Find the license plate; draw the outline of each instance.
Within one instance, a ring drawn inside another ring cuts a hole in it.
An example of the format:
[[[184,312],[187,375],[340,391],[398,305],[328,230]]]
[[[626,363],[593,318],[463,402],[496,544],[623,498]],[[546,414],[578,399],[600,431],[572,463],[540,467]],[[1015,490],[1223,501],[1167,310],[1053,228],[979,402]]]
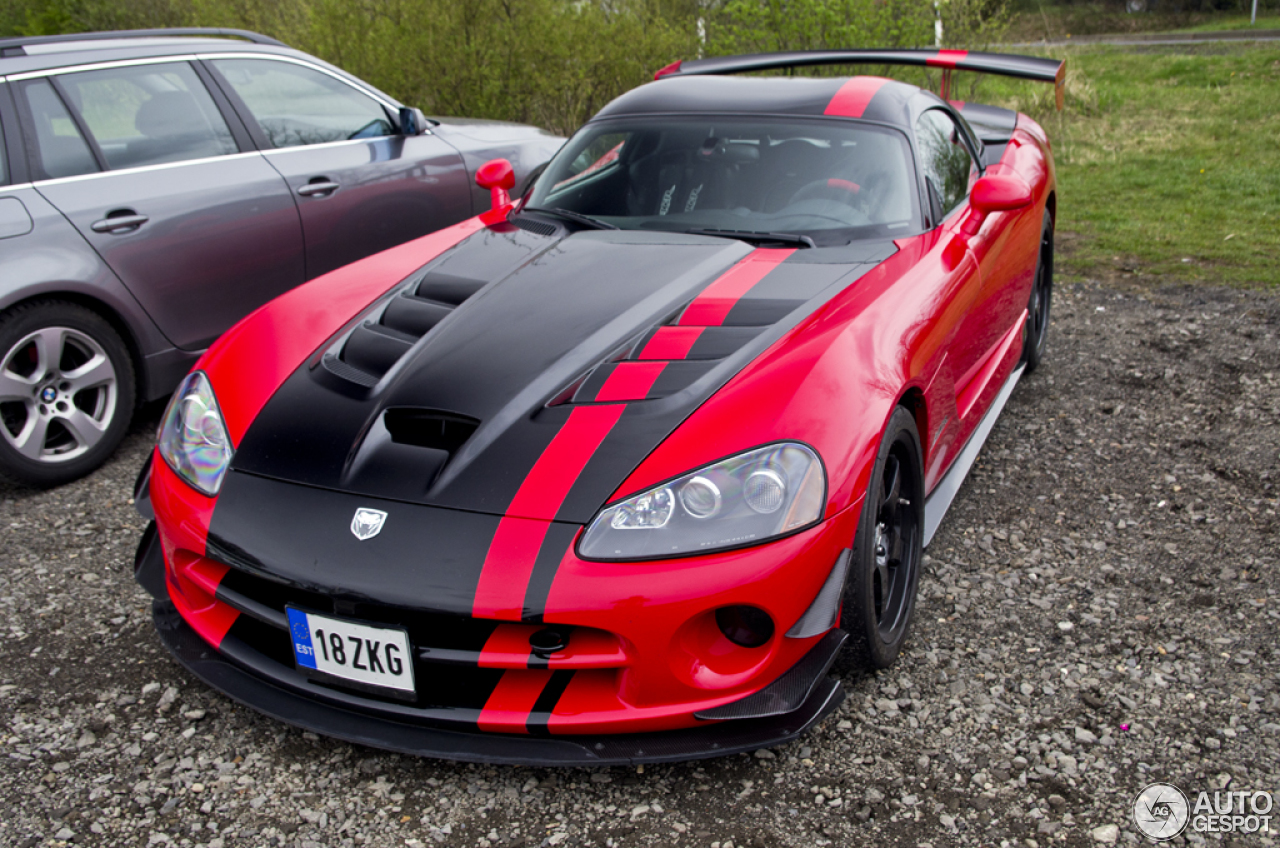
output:
[[[297,665],[303,672],[350,683],[358,688],[371,687],[413,694],[415,688],[408,634],[401,629],[373,626],[287,608],[291,639]]]

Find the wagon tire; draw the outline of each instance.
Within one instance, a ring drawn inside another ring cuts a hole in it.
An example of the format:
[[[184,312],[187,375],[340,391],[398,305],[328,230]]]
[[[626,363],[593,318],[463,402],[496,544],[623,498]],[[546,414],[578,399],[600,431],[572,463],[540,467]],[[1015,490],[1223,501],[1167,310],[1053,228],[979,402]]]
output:
[[[921,567],[924,518],[924,490],[920,441],[915,419],[909,410],[899,406],[891,417],[879,447],[853,543],[851,565],[842,603],[841,624],[849,634],[848,644],[852,659],[860,666],[878,669],[887,668],[896,660],[910,631]]]
[[[113,453],[127,431],[134,410],[135,382],[132,359],[119,333],[99,314],[81,305],[63,301],[42,301],[18,305],[0,315],[0,472],[32,487],[46,488],[73,481],[96,469]]]
[[[1022,356],[1026,374],[1033,372],[1039,365],[1044,355],[1047,344],[1053,287],[1054,241],[1054,227],[1052,218],[1047,209],[1044,214],[1038,259],[1028,309]]]

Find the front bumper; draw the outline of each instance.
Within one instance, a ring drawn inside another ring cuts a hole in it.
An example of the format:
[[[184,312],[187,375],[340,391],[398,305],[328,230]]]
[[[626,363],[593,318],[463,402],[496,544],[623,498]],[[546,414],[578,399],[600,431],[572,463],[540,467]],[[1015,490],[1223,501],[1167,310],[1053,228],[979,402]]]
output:
[[[462,761],[532,765],[593,766],[681,761],[722,756],[778,745],[794,740],[835,710],[846,696],[839,682],[826,674],[847,636],[842,630],[831,630],[796,666],[764,690],[738,704],[787,708],[785,713],[755,718],[706,722],[705,726],[671,731],[568,737],[484,733],[433,726],[434,721],[456,721],[460,716],[437,716],[433,710],[377,702],[375,709],[399,711],[399,716],[373,714],[358,693],[344,693],[316,686],[296,672],[281,685],[279,668],[270,671],[274,680],[255,672],[255,651],[233,639],[215,650],[189,625],[166,595],[161,547],[152,524],[144,536],[137,553],[136,580],[154,596],[153,619],[160,637],[177,660],[205,683],[249,707],[290,725],[359,744],[410,754]]]
[[[777,717],[709,723],[704,727],[671,731],[600,736],[546,737],[457,731],[375,715],[316,700],[278,686],[250,672],[213,650],[182,618],[172,604],[158,599],[153,605],[153,616],[159,635],[178,661],[205,683],[240,702],[282,722],[345,741],[408,754],[458,761],[553,766],[596,766],[683,761],[729,755],[779,745],[796,739],[842,704],[845,694],[839,682],[824,674],[846,636],[835,630],[814,649],[823,655],[814,658],[823,668],[799,709]]]

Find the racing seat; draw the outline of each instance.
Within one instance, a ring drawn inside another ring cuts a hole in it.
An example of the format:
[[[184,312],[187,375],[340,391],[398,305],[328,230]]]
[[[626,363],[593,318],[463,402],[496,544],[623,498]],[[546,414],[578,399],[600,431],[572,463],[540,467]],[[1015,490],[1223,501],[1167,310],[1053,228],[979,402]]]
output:
[[[723,207],[731,176],[729,168],[721,158],[714,155],[717,140],[713,138],[692,152],[686,149],[668,149],[645,156],[632,163],[629,169],[630,190],[628,196],[629,213],[638,216],[665,216]]]

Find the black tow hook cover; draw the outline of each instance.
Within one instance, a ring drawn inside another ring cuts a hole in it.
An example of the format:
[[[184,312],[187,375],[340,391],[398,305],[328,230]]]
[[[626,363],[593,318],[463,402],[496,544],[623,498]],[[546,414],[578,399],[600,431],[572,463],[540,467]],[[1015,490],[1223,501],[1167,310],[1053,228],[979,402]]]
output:
[[[553,628],[545,628],[532,634],[529,638],[529,643],[533,653],[539,657],[546,658],[555,653],[563,650],[567,647],[568,641],[567,635]]]

